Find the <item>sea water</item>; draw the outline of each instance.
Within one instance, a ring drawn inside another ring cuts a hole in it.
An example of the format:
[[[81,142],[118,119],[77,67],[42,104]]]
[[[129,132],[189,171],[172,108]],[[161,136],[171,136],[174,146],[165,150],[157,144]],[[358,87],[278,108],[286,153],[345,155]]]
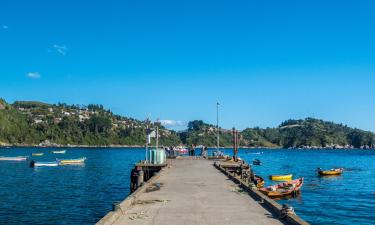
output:
[[[52,154],[53,148],[0,148],[0,156],[30,156],[35,152],[43,152],[44,156],[31,158],[37,161],[52,161],[56,158],[65,159],[87,157],[86,164],[79,166],[68,166],[29,168],[29,162],[6,162],[0,161],[0,224],[94,224],[109,212],[112,208],[112,203],[126,198],[130,192],[130,173],[135,163],[145,158],[145,150],[128,148],[98,148],[92,149],[82,148],[68,149],[66,154]],[[239,149],[239,156],[250,163],[255,159],[259,159],[264,163],[260,166],[253,166],[255,172],[265,178],[266,185],[273,184],[267,177],[272,174],[293,174],[294,178],[305,177],[305,183],[299,197],[286,200],[278,200],[281,204],[285,203],[294,207],[297,214],[305,220],[313,224],[375,224],[375,150],[333,150]],[[316,171],[318,167],[329,169],[339,167],[345,169],[343,176],[329,177],[319,177]],[[226,153],[231,153],[231,149],[226,149]]]

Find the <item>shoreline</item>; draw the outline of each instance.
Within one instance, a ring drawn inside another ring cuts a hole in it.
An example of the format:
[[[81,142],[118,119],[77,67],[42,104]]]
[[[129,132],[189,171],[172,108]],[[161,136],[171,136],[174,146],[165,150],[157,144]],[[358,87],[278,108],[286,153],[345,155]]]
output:
[[[144,145],[145,146],[137,145],[102,145],[104,146],[96,145],[37,145],[15,144],[6,144],[2,143],[1,145],[0,143],[0,148],[88,148],[92,149],[99,148],[116,149],[123,148],[129,149],[132,148],[141,149],[147,147]],[[322,147],[304,147],[306,148],[296,147],[287,148],[279,147],[268,147],[258,146],[254,147],[244,146],[239,146],[240,149],[266,149],[273,150],[271,149],[298,150],[375,150],[375,148],[353,148],[355,147],[347,148],[342,148]],[[234,147],[232,146],[225,146],[223,147],[218,148],[220,149],[230,149]],[[216,146],[209,146],[206,148],[211,149],[216,149]],[[148,147],[152,148],[155,146],[150,146]]]

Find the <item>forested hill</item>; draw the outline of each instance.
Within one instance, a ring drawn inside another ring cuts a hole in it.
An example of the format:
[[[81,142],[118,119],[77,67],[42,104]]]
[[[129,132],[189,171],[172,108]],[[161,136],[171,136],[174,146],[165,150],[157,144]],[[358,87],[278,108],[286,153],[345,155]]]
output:
[[[374,133],[348,127],[344,125],[311,118],[307,118],[303,120],[288,120],[284,122],[277,128],[248,128],[240,132],[240,141],[241,146],[256,147],[303,147],[307,148],[311,147],[344,148],[358,148],[362,147],[367,148],[374,148],[375,141],[375,137]],[[197,120],[189,123],[188,130],[180,134],[182,141],[189,144],[204,144],[210,146],[216,146],[216,131],[215,126],[207,124],[202,121]],[[231,130],[221,129],[220,134],[221,138],[220,143],[221,146],[231,146],[232,140]]]
[[[4,145],[8,144],[21,145],[37,145],[41,144],[48,145],[86,145],[95,146],[118,145],[137,145],[144,146],[146,138],[146,125],[152,128],[156,125],[147,121],[142,121],[113,114],[111,111],[104,109],[102,105],[91,105],[85,106],[61,104],[54,105],[38,102],[23,102],[19,101],[12,104],[7,104],[4,100],[0,100],[0,144]],[[164,145],[171,145],[179,143],[179,138],[176,132],[168,130],[160,125],[160,143]]]
[[[157,125],[148,121],[142,121],[131,118],[116,115],[109,110],[104,109],[102,105],[91,105],[85,106],[61,104],[54,105],[39,102],[21,101],[9,104],[0,98],[0,145],[76,145],[99,146],[117,145],[144,146],[146,138],[146,126],[153,128]],[[374,133],[348,127],[344,125],[311,118],[301,120],[288,120],[275,128],[248,128],[240,132],[240,146],[255,147],[327,147],[331,148],[354,147],[369,147],[374,148],[375,140]],[[158,124],[160,128],[160,144],[168,146],[183,144],[188,145],[192,144],[210,146],[216,146],[216,127],[199,120],[189,122],[187,131],[177,132],[171,131]],[[220,146],[232,146],[232,130],[220,129]]]

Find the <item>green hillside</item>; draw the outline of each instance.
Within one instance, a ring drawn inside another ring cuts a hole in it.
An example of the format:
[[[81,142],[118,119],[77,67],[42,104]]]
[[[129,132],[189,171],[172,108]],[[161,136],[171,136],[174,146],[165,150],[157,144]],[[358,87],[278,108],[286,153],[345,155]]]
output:
[[[87,106],[60,104],[55,105],[32,101],[19,101],[9,104],[4,100],[0,98],[0,145],[10,144],[17,145],[38,145],[42,143],[49,145],[82,145],[97,146],[120,145],[137,145],[142,147],[145,143],[147,126],[154,129],[157,124],[147,121],[140,121],[135,119],[117,115],[106,109],[101,105],[91,105]],[[287,120],[275,128],[247,128],[240,132],[240,146],[255,147],[306,147],[326,147],[331,148],[354,147],[369,147],[374,148],[375,140],[374,133],[348,127],[348,126],[311,118],[300,120]],[[200,120],[188,122],[188,129],[179,133],[167,129],[159,125],[160,129],[160,144],[168,146],[182,144],[189,145],[193,144],[197,145],[216,146],[217,140],[217,128]],[[220,128],[220,146],[232,146],[232,131]]]
[[[41,143],[64,145],[90,145],[94,146],[98,145],[102,146],[109,145],[137,145],[144,146],[146,138],[146,125],[152,128],[156,124],[141,121],[116,115],[110,111],[105,109],[100,105],[92,105],[84,106],[60,104],[56,105],[45,104],[47,103],[19,101],[11,105],[1,99],[0,114],[0,142],[4,144],[29,145],[37,145]],[[175,131],[170,131],[160,126],[160,143],[166,145],[172,145],[179,144],[179,138]]]
[[[348,127],[348,126],[311,118],[307,118],[303,120],[288,120],[284,122],[277,128],[247,128],[240,132],[241,146],[254,147],[282,147],[286,148],[293,147],[327,147],[331,148],[350,147],[360,148],[361,147],[370,147],[374,148],[375,141],[375,137],[374,133]],[[187,131],[180,133],[180,137],[184,143],[193,144],[202,144],[210,146],[216,146],[216,128],[212,125],[206,124],[202,121],[194,121],[189,123],[189,127]],[[231,132],[221,129],[221,146],[232,146],[232,141]]]

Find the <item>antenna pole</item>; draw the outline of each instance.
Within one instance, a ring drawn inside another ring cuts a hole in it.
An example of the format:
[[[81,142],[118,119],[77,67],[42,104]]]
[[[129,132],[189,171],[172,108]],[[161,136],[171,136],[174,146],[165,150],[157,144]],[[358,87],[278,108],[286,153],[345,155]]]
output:
[[[158,125],[157,123],[156,132],[156,149],[158,149],[158,146],[159,142],[158,144],[159,140],[159,132]]]
[[[220,105],[218,101],[217,104],[217,151],[219,150],[220,144],[220,138],[219,123],[219,105]]]

